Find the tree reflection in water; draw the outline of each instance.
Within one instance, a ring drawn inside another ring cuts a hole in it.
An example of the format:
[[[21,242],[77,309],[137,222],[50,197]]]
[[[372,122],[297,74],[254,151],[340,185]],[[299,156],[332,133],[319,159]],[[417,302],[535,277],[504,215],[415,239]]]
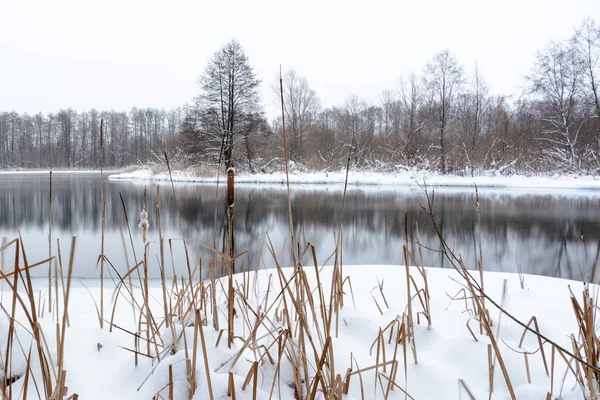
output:
[[[581,271],[588,275],[600,256],[600,229],[597,213],[600,202],[600,193],[559,191],[533,194],[520,194],[504,190],[480,190],[481,218],[481,234],[485,270],[516,272],[518,261],[524,272],[575,279],[581,279]],[[402,247],[405,239],[404,214],[408,210],[410,250],[417,255],[416,228],[418,223],[421,244],[432,249],[439,249],[439,244],[429,219],[418,203],[425,200],[420,188],[383,188],[349,187],[343,225],[343,259],[345,264],[403,264]],[[53,174],[53,237],[66,244],[71,235],[78,236],[75,275],[81,277],[98,277],[94,264],[100,251],[100,174]],[[236,189],[235,219],[236,251],[249,250],[251,268],[256,267],[264,237],[268,232],[281,265],[289,265],[291,258],[286,193],[284,185],[238,185]],[[37,174],[0,175],[0,235],[13,239],[21,231],[29,259],[41,260],[47,257],[48,209],[49,184],[47,175]],[[323,262],[334,250],[334,234],[339,224],[342,186],[297,186],[292,186],[292,201],[295,236],[302,247],[309,242],[315,245],[319,263]],[[143,191],[146,186],[149,209],[151,252],[151,275],[157,278],[156,183],[108,182],[106,186],[106,254],[119,269],[126,270],[124,250],[120,230],[127,234],[119,193],[123,196],[130,219],[137,218],[143,203]],[[434,208],[444,236],[470,267],[475,267],[477,256],[477,221],[474,190],[447,190],[437,189]],[[192,260],[203,259],[204,268],[212,257],[199,243],[213,244],[214,184],[175,184]],[[172,239],[173,261],[177,274],[187,271],[181,246],[178,218],[170,185],[161,184],[161,213],[165,239]],[[222,252],[226,227],[225,206],[219,206],[217,241]],[[446,267],[442,256],[434,251],[423,250],[424,265]],[[138,221],[130,221],[137,253],[143,253],[141,234],[135,226]],[[265,248],[260,267],[273,267],[274,263]],[[238,270],[248,267],[244,258],[235,264]],[[167,271],[172,274],[170,253],[167,249]],[[219,200],[225,202],[225,184]],[[585,233],[586,247],[581,240],[581,231]],[[305,257],[306,264],[312,265],[312,257]],[[33,274],[44,275],[42,269]]]

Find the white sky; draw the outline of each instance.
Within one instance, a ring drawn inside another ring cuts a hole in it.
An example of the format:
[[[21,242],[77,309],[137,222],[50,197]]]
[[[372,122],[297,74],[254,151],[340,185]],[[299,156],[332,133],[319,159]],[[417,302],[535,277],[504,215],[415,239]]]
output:
[[[437,52],[448,48],[469,72],[477,64],[493,93],[518,94],[523,84],[523,76],[529,72],[535,53],[551,41],[568,38],[585,17],[592,16],[600,24],[600,0],[432,0],[294,1],[272,0],[264,1],[102,0],[0,0],[0,110],[24,112],[54,112],[62,108],[129,110],[132,106],[167,108],[183,105],[199,92],[196,79],[214,53],[230,39],[237,38],[244,47],[251,63],[263,81],[263,102],[269,116],[276,115],[277,105],[270,88],[275,84],[280,64],[305,76],[325,107],[341,104],[350,93],[372,102],[377,102],[383,89],[395,89],[400,76],[420,71]]]

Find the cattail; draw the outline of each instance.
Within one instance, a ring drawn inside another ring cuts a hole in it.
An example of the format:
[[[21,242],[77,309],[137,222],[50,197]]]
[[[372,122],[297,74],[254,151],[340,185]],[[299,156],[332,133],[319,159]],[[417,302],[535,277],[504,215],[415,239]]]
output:
[[[149,229],[149,223],[147,217],[147,213],[145,209],[143,209],[140,214],[141,221],[138,225],[142,232],[143,237],[143,241],[146,242],[148,229]]]

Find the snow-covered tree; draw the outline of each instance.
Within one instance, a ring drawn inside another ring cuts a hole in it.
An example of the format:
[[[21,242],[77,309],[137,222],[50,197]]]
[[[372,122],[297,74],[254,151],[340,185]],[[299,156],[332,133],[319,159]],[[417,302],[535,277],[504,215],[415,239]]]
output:
[[[574,47],[569,43],[553,43],[537,54],[532,74],[529,76],[530,90],[539,106],[539,118],[543,124],[540,139],[547,144],[543,150],[549,164],[556,163],[563,168],[570,170],[576,170],[580,168],[578,151],[577,146],[581,129],[585,118],[581,108],[584,73]]]

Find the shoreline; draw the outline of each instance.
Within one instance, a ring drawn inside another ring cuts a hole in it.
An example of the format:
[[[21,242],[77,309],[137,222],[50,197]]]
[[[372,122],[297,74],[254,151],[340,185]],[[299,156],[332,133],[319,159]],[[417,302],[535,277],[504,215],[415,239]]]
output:
[[[348,186],[355,187],[388,188],[419,188],[425,185],[429,188],[456,189],[517,189],[521,191],[548,190],[590,191],[600,193],[600,177],[591,175],[569,175],[565,174],[543,175],[495,175],[491,172],[474,176],[442,175],[436,172],[420,170],[412,170],[389,173],[370,171],[351,171],[348,176]],[[289,177],[290,185],[317,186],[324,187],[328,186],[344,186],[346,174],[344,170],[333,172],[290,172]],[[126,182],[170,182],[169,172],[156,172],[150,169],[140,169],[125,173],[123,169],[108,169],[103,171],[108,180]],[[251,174],[243,173],[236,175],[235,180],[237,184],[277,185],[286,185],[286,173],[273,173]],[[190,169],[172,171],[172,178],[174,183],[203,184],[215,184],[218,180],[213,176],[203,176]],[[49,168],[41,170],[0,170],[0,176],[31,175],[50,174]],[[72,170],[60,169],[52,170],[52,174],[100,174],[101,170]],[[226,178],[224,174],[219,178],[219,183],[226,183]]]
[[[385,173],[358,171],[350,171],[348,178],[348,185],[355,186],[410,187],[421,187],[424,183],[427,187],[442,188],[486,188],[549,189],[586,190],[600,191],[600,179],[594,176],[552,175],[527,176],[523,175],[500,176],[482,175],[471,177],[452,175],[441,175],[435,172],[419,171],[405,171],[397,173]],[[345,170],[336,172],[328,172],[290,173],[289,178],[290,184],[299,185],[343,185],[345,181]],[[154,173],[150,168],[136,171],[109,175],[108,179],[112,181],[143,182],[170,182],[169,172]],[[253,184],[286,184],[286,177],[284,173],[274,173],[270,174],[241,174],[235,178],[236,183]],[[200,176],[191,171],[178,170],[172,172],[173,182],[182,183],[217,183],[217,178]],[[225,183],[226,178],[221,176],[218,183]]]

